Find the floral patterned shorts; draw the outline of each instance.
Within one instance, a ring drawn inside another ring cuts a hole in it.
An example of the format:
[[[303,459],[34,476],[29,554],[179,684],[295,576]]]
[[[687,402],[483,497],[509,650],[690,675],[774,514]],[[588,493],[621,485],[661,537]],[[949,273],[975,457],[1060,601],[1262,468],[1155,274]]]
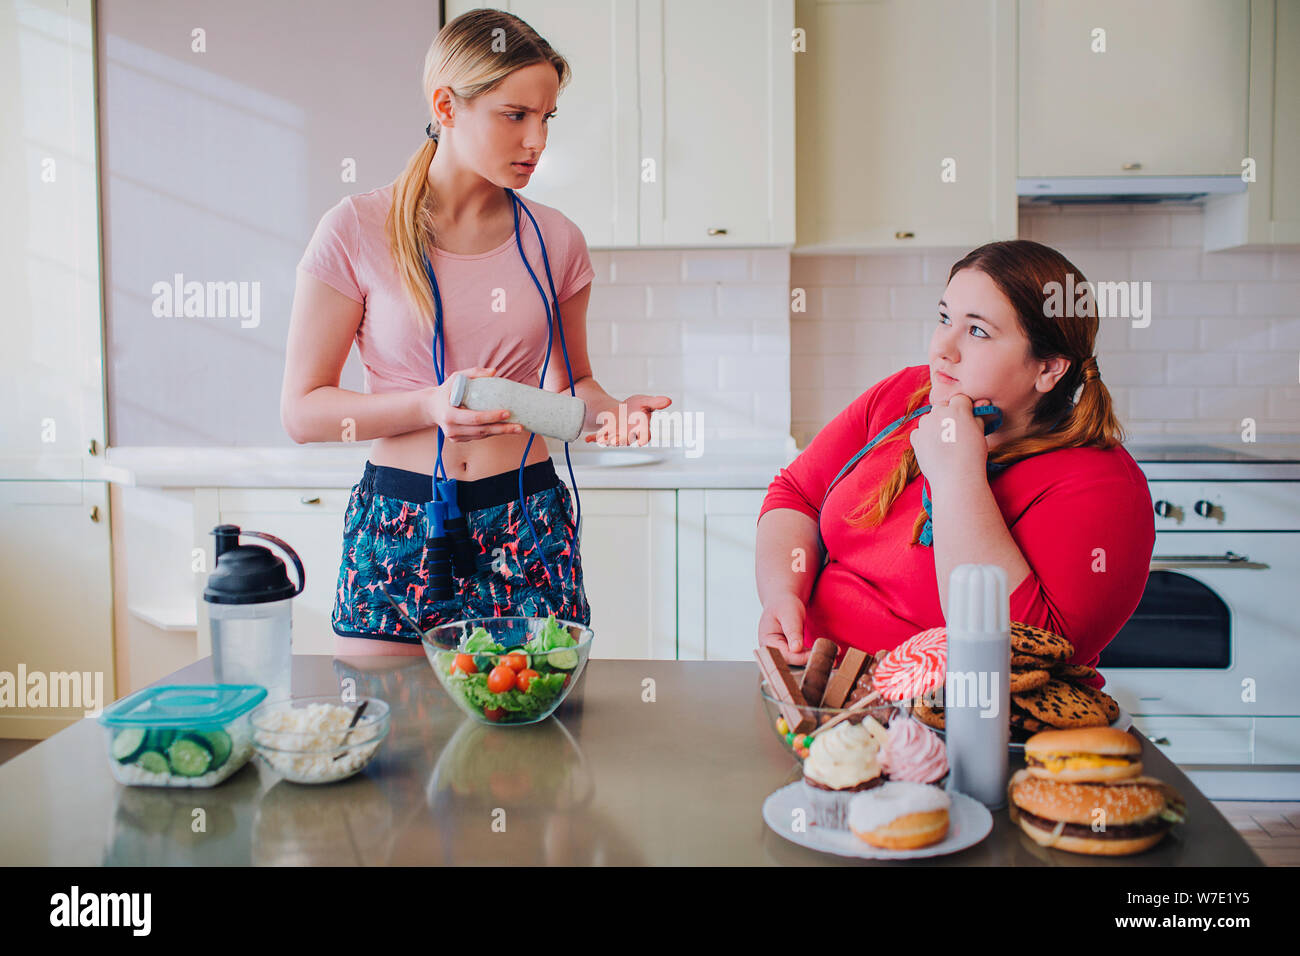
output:
[[[331,623],[336,635],[417,644],[421,642],[377,589],[383,587],[423,629],[462,619],[507,616],[548,616],[588,625],[591,612],[584,592],[570,493],[548,459],[524,468],[524,498],[538,542],[521,512],[517,469],[474,481],[457,481],[457,502],[467,521],[471,549],[475,554],[473,573],[452,579],[454,597],[444,601],[432,600],[427,540],[431,527],[423,505],[432,499],[432,475],[366,463],[363,477],[354,487],[344,516],[343,550]]]

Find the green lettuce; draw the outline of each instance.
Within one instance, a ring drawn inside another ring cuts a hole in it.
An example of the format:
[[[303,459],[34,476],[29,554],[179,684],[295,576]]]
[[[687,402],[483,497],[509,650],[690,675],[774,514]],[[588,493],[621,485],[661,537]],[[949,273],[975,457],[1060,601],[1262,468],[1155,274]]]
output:
[[[554,615],[550,615],[538,633],[525,646],[525,650],[532,654],[544,654],[554,649],[565,648],[575,646],[578,642],[568,633],[567,629],[557,623]]]
[[[472,654],[488,652],[497,653],[504,651],[504,647],[493,640],[486,629],[482,627],[477,627],[465,642],[461,650],[465,653]]]
[[[503,709],[513,716],[526,718],[535,717],[548,710],[563,689],[566,674],[561,673],[543,674],[534,678],[530,684],[528,694],[514,689],[499,694],[488,691],[486,674],[481,672],[469,675],[457,672],[449,675],[448,688],[476,710]]]

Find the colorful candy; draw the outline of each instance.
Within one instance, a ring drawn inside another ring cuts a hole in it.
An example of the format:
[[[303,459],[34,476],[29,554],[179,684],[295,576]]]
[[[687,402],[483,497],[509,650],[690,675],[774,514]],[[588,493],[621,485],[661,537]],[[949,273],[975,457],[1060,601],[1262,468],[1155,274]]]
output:
[[[901,701],[921,696],[944,684],[946,673],[946,628],[936,627],[917,633],[884,655],[875,668],[873,679],[875,688],[887,701]]]
[[[784,718],[785,717],[778,717],[776,721],[776,726],[777,732],[783,736],[789,732],[789,728]]]

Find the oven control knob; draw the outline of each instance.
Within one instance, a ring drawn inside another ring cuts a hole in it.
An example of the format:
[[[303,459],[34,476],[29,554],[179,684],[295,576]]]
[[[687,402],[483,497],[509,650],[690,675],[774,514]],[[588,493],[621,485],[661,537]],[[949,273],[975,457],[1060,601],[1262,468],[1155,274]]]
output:
[[[1203,499],[1195,502],[1194,506],[1194,510],[1197,515],[1207,518],[1210,517],[1214,510],[1214,506],[1212,502]]]
[[[1167,501],[1162,499],[1154,502],[1154,509],[1157,516],[1164,517],[1170,517],[1174,511],[1174,507]]]

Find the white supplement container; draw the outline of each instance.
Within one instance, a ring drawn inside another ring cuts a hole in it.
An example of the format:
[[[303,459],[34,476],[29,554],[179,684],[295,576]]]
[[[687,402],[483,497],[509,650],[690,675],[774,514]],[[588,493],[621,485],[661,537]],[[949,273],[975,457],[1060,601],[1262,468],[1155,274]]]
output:
[[[551,392],[507,379],[495,377],[470,378],[462,373],[457,373],[452,380],[451,405],[478,411],[506,409],[512,413],[507,421],[518,423],[531,432],[567,442],[576,440],[581,433],[586,416],[585,402],[575,396]]]
[[[952,570],[949,583],[947,628],[947,670],[944,700],[945,728],[950,774],[948,788],[972,796],[991,810],[1006,806],[1010,739],[1009,710],[1010,641],[1007,578],[1003,568],[993,565],[963,564]]]

